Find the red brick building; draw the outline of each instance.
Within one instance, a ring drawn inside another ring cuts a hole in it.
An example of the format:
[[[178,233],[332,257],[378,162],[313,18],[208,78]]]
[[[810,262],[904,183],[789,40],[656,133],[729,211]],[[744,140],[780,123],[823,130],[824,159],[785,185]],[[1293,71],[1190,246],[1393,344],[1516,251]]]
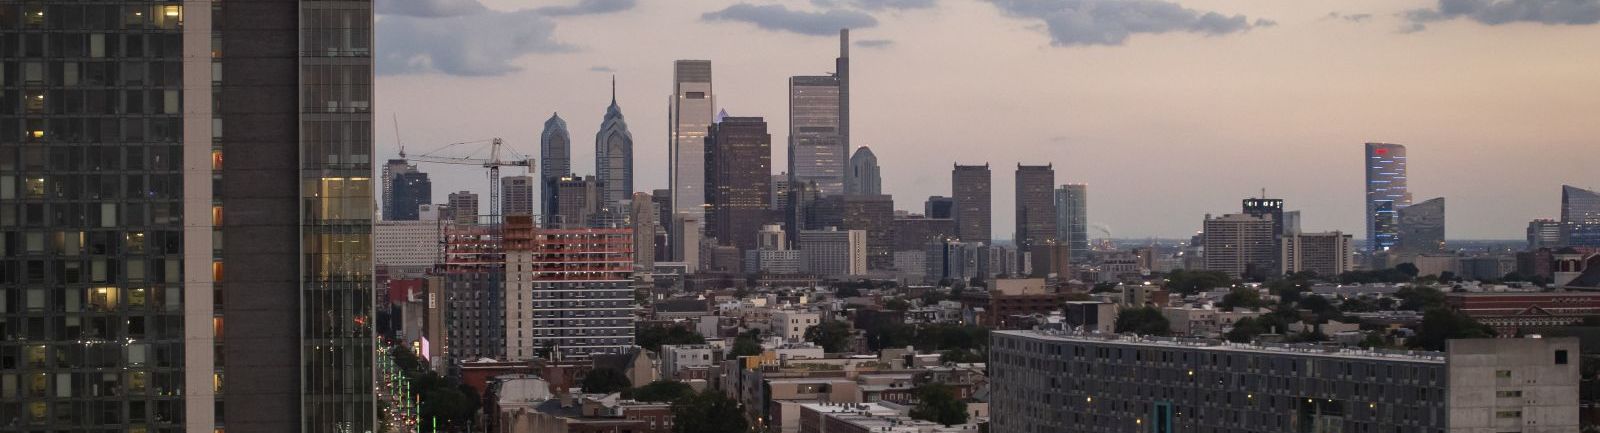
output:
[[[1542,328],[1566,326],[1582,322],[1585,317],[1600,315],[1600,293],[1574,292],[1543,292],[1539,293],[1453,293],[1448,295],[1448,302],[1451,307],[1494,329],[1502,335],[1516,335],[1519,331],[1530,332]]]

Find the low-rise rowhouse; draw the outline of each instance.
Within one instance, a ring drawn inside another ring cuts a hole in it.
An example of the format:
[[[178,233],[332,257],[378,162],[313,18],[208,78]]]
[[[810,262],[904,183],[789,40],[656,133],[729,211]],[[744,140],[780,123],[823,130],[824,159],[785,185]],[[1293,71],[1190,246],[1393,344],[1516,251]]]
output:
[[[1254,345],[1199,339],[1147,338],[1040,331],[995,331],[992,336],[990,364],[992,433],[1070,432],[1141,433],[1204,432],[1321,432],[1568,433],[1578,431],[1579,346],[1575,338],[1535,338],[1451,340],[1447,352],[1377,351],[1309,345]]]

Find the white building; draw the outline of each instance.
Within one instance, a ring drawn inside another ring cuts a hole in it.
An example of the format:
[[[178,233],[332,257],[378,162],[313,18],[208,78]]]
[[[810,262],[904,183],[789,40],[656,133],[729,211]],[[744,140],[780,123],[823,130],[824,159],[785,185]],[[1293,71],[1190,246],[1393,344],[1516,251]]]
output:
[[[823,230],[807,230],[799,232],[798,243],[803,256],[802,264],[804,271],[822,277],[846,277],[867,275],[866,230],[841,230],[831,227]]]
[[[1337,231],[1321,233],[1294,233],[1283,235],[1282,262],[1283,267],[1282,272],[1286,274],[1305,271],[1311,271],[1320,276],[1335,276],[1353,270],[1353,236]]]
[[[778,336],[792,342],[804,340],[805,332],[820,323],[821,317],[820,313],[789,310],[780,310],[772,313],[769,323],[769,329],[770,335]]]
[[[392,267],[430,267],[440,262],[443,225],[438,221],[378,221],[373,225],[374,265]]]

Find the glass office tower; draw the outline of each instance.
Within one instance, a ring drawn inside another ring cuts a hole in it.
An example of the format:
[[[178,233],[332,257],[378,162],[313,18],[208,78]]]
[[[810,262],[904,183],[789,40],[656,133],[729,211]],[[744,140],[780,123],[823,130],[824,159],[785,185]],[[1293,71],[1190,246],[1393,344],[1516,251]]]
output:
[[[1400,208],[1410,205],[1412,197],[1407,188],[1406,165],[1406,149],[1404,145],[1381,143],[1366,143],[1364,152],[1366,205],[1367,248],[1372,251],[1385,251],[1398,245],[1398,231],[1397,213]]]
[[[371,6],[365,2],[0,2],[0,258],[0,379],[7,391],[0,398],[1,429],[41,431],[210,432],[366,432],[375,430],[372,368],[370,228],[373,211],[371,136]]]

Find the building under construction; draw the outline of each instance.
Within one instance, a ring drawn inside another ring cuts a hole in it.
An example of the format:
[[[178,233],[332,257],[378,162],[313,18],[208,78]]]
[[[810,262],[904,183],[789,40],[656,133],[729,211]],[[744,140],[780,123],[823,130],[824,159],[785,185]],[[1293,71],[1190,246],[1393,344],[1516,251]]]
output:
[[[634,299],[633,295],[634,247],[631,228],[590,228],[548,229],[539,227],[529,215],[510,215],[505,218],[504,231],[505,288],[504,295],[505,338],[502,350],[507,360],[525,360],[545,356],[567,359],[587,357],[598,354],[625,354],[634,346]]]

